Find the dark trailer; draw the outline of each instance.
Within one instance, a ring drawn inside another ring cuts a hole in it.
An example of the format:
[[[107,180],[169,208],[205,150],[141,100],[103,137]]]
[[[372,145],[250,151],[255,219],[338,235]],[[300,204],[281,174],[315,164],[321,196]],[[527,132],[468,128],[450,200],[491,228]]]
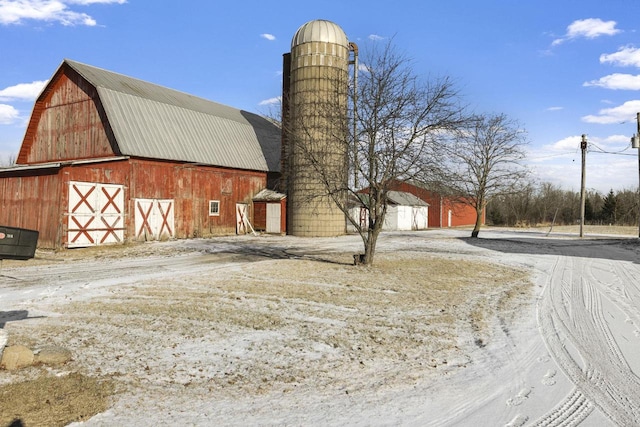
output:
[[[39,234],[39,231],[20,228],[0,226],[0,261],[4,259],[22,260],[26,260],[34,257]]]

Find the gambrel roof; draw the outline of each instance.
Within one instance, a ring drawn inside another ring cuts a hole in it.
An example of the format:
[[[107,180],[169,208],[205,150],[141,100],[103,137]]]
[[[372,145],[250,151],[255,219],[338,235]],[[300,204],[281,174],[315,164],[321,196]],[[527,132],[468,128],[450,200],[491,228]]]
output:
[[[54,76],[68,66],[95,88],[114,136],[117,154],[124,156],[190,162],[239,169],[274,172],[279,170],[281,135],[280,129],[264,117],[151,83],[88,65],[65,59]]]

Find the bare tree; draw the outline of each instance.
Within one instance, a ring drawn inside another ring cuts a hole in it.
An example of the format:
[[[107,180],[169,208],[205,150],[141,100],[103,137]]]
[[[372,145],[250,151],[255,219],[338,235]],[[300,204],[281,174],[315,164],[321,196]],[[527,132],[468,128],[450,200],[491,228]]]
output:
[[[471,237],[478,237],[482,222],[483,212],[490,197],[509,194],[529,173],[519,162],[525,157],[524,149],[527,143],[526,133],[517,122],[502,114],[480,115],[473,118],[468,127],[459,132],[447,150],[449,160],[448,165],[452,174],[447,181],[460,201],[473,207],[476,212],[476,221]]]
[[[385,220],[389,192],[398,181],[416,180],[422,182],[435,181],[430,176],[436,170],[438,152],[434,147],[441,142],[440,134],[454,132],[463,122],[463,108],[460,104],[458,94],[451,80],[444,78],[422,80],[414,71],[411,60],[398,52],[390,42],[384,45],[375,45],[365,51],[360,57],[361,64],[357,87],[349,85],[349,106],[333,104],[315,100],[307,104],[318,110],[323,119],[319,123],[331,123],[322,129],[309,125],[296,127],[305,129],[303,137],[290,134],[286,137],[297,153],[305,155],[304,166],[316,176],[315,182],[321,183],[323,195],[329,195],[362,238],[364,247],[363,264],[373,264],[377,241]],[[340,141],[342,148],[340,155],[324,150],[318,136],[326,137],[329,131],[333,142]],[[351,216],[354,206],[364,209],[364,215]],[[341,115],[348,109],[350,120],[341,120]]]

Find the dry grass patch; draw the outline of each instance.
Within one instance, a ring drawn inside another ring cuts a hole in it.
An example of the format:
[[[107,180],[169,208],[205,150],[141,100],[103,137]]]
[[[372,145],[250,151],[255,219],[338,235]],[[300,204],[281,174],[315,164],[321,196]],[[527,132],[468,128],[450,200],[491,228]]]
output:
[[[109,407],[110,397],[114,392],[114,382],[107,380],[101,380],[76,373],[62,376],[43,375],[35,379],[0,386],[0,425],[7,426],[14,422],[20,421],[25,426],[63,426],[73,422],[86,420],[96,414],[103,412]]]
[[[531,287],[526,273],[512,268],[482,262],[441,258],[424,254],[380,254],[372,267],[358,267],[334,262],[305,260],[270,260],[238,266],[204,276],[187,273],[179,278],[150,280],[119,291],[111,297],[69,304],[59,309],[66,314],[60,324],[51,323],[39,330],[43,340],[50,336],[76,349],[83,370],[101,375],[118,375],[121,381],[139,388],[149,384],[174,392],[188,386],[223,395],[286,391],[296,387],[310,387],[315,390],[356,389],[364,386],[353,382],[373,378],[376,387],[410,384],[440,367],[464,366],[471,361],[470,352],[489,343],[493,335],[507,329],[509,321],[523,304],[528,303]],[[351,373],[355,370],[366,373],[353,380]]]
[[[322,254],[323,259],[267,259],[257,262],[242,262],[242,255],[234,255],[234,263],[225,264],[227,253],[201,259],[217,266],[205,274],[194,270],[113,287],[97,298],[64,302],[46,309],[57,314],[28,322],[10,322],[12,339],[31,346],[58,345],[71,349],[75,357],[64,369],[110,380],[100,381],[77,374],[52,378],[44,377],[11,386],[47,390],[46,381],[69,381],[69,385],[50,386],[63,392],[62,397],[33,397],[62,406],[65,399],[92,402],[92,408],[67,406],[66,419],[29,423],[26,416],[38,411],[27,398],[19,411],[2,413],[1,421],[7,424],[19,415],[26,425],[53,425],[81,420],[105,409],[115,385],[124,402],[128,396],[150,396],[154,399],[209,395],[222,399],[270,393],[302,392],[315,396],[381,391],[388,388],[404,388],[437,375],[473,364],[474,354],[508,331],[517,315],[531,303],[532,286],[526,271],[473,259],[460,259],[463,255],[405,251],[378,254],[373,267],[355,267],[345,262],[351,254]],[[2,400],[2,408],[19,404]],[[26,380],[25,374],[12,380]],[[27,392],[12,390],[13,395]],[[9,395],[2,389],[2,399]]]

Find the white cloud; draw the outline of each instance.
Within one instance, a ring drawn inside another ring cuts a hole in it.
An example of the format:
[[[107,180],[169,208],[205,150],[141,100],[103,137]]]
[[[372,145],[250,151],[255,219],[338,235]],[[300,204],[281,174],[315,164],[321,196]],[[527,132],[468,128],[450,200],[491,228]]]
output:
[[[580,151],[582,135],[572,135],[550,144],[543,145],[539,148],[531,147],[526,158],[532,163],[541,163],[554,162],[556,159],[571,158]],[[591,136],[587,135],[587,141],[597,145],[603,149],[619,150],[629,146],[629,141],[630,137],[627,135],[612,135],[604,137]]]
[[[619,73],[615,73],[596,80],[589,81],[584,83],[583,86],[593,86],[616,90],[640,90],[640,75],[623,74]]]
[[[565,109],[563,108],[565,107],[557,106],[551,106],[553,107],[549,107],[545,110],[550,111],[557,111]]]
[[[580,150],[580,144],[582,139],[582,135],[573,135],[557,141],[551,144],[544,145],[541,150],[537,152],[533,151],[535,156],[539,156],[537,160],[545,160],[549,158],[556,158],[563,154],[567,155],[569,157]],[[605,137],[587,136],[587,141],[596,144],[602,148],[617,148],[624,147],[629,145],[629,136],[621,135],[610,135]]]
[[[580,148],[581,135],[573,135],[575,136],[570,136],[555,142],[555,143],[545,146],[544,148],[555,153],[573,151]]]
[[[16,121],[19,117],[19,112],[12,106],[4,104],[0,104],[0,124],[10,124]]]
[[[0,101],[21,100],[35,100],[47,83],[47,81],[35,81],[31,83],[23,83],[8,87],[4,89],[0,90]]]
[[[98,3],[101,4],[121,4],[126,3],[126,0],[16,0],[0,0],[0,24],[8,25],[11,24],[21,24],[26,20],[30,20],[50,22],[58,22],[66,26],[82,25],[89,26],[96,26],[97,22],[90,16],[85,13],[78,12],[69,8],[69,5],[76,5],[85,6]]]
[[[258,104],[262,106],[267,105],[276,105],[280,103],[281,103],[282,98],[280,97],[274,97],[262,101]]]
[[[595,142],[603,147],[612,148],[618,148],[622,147],[623,148],[629,146],[630,142],[630,137],[627,135],[621,135],[616,134],[601,138],[595,138],[594,141]]]
[[[627,122],[632,120],[635,121],[637,112],[640,111],[640,100],[631,100],[633,101],[628,101],[623,104],[616,107],[603,109],[600,110],[597,115],[589,115],[582,117],[582,121],[589,123],[604,124],[615,124]]]
[[[268,33],[264,33],[259,36],[267,40],[272,41],[276,40],[276,37],[273,35]]]
[[[638,169],[638,161],[632,157],[622,156],[609,156],[594,154],[598,152],[627,152],[630,146],[629,135],[613,135],[606,136],[586,135],[589,146],[586,164],[586,188],[606,193],[612,188],[619,189],[637,185]],[[528,152],[528,165],[533,172],[534,177],[540,182],[550,182],[567,189],[580,189],[581,172],[580,149],[581,135],[573,135]]]
[[[588,18],[590,19],[576,20],[567,27],[567,31],[564,37],[554,40],[552,43],[553,47],[566,41],[581,38],[593,39],[602,36],[609,36],[617,34],[622,30],[615,28],[617,23],[614,21],[603,21],[598,18]]]
[[[623,66],[631,66],[640,67],[640,48],[636,48],[632,46],[621,47],[617,52],[610,54],[602,54],[600,57],[600,63],[610,63],[614,65]]]
[[[385,38],[381,36],[374,34],[372,34],[368,36],[369,39],[373,41],[377,41],[384,40]]]

